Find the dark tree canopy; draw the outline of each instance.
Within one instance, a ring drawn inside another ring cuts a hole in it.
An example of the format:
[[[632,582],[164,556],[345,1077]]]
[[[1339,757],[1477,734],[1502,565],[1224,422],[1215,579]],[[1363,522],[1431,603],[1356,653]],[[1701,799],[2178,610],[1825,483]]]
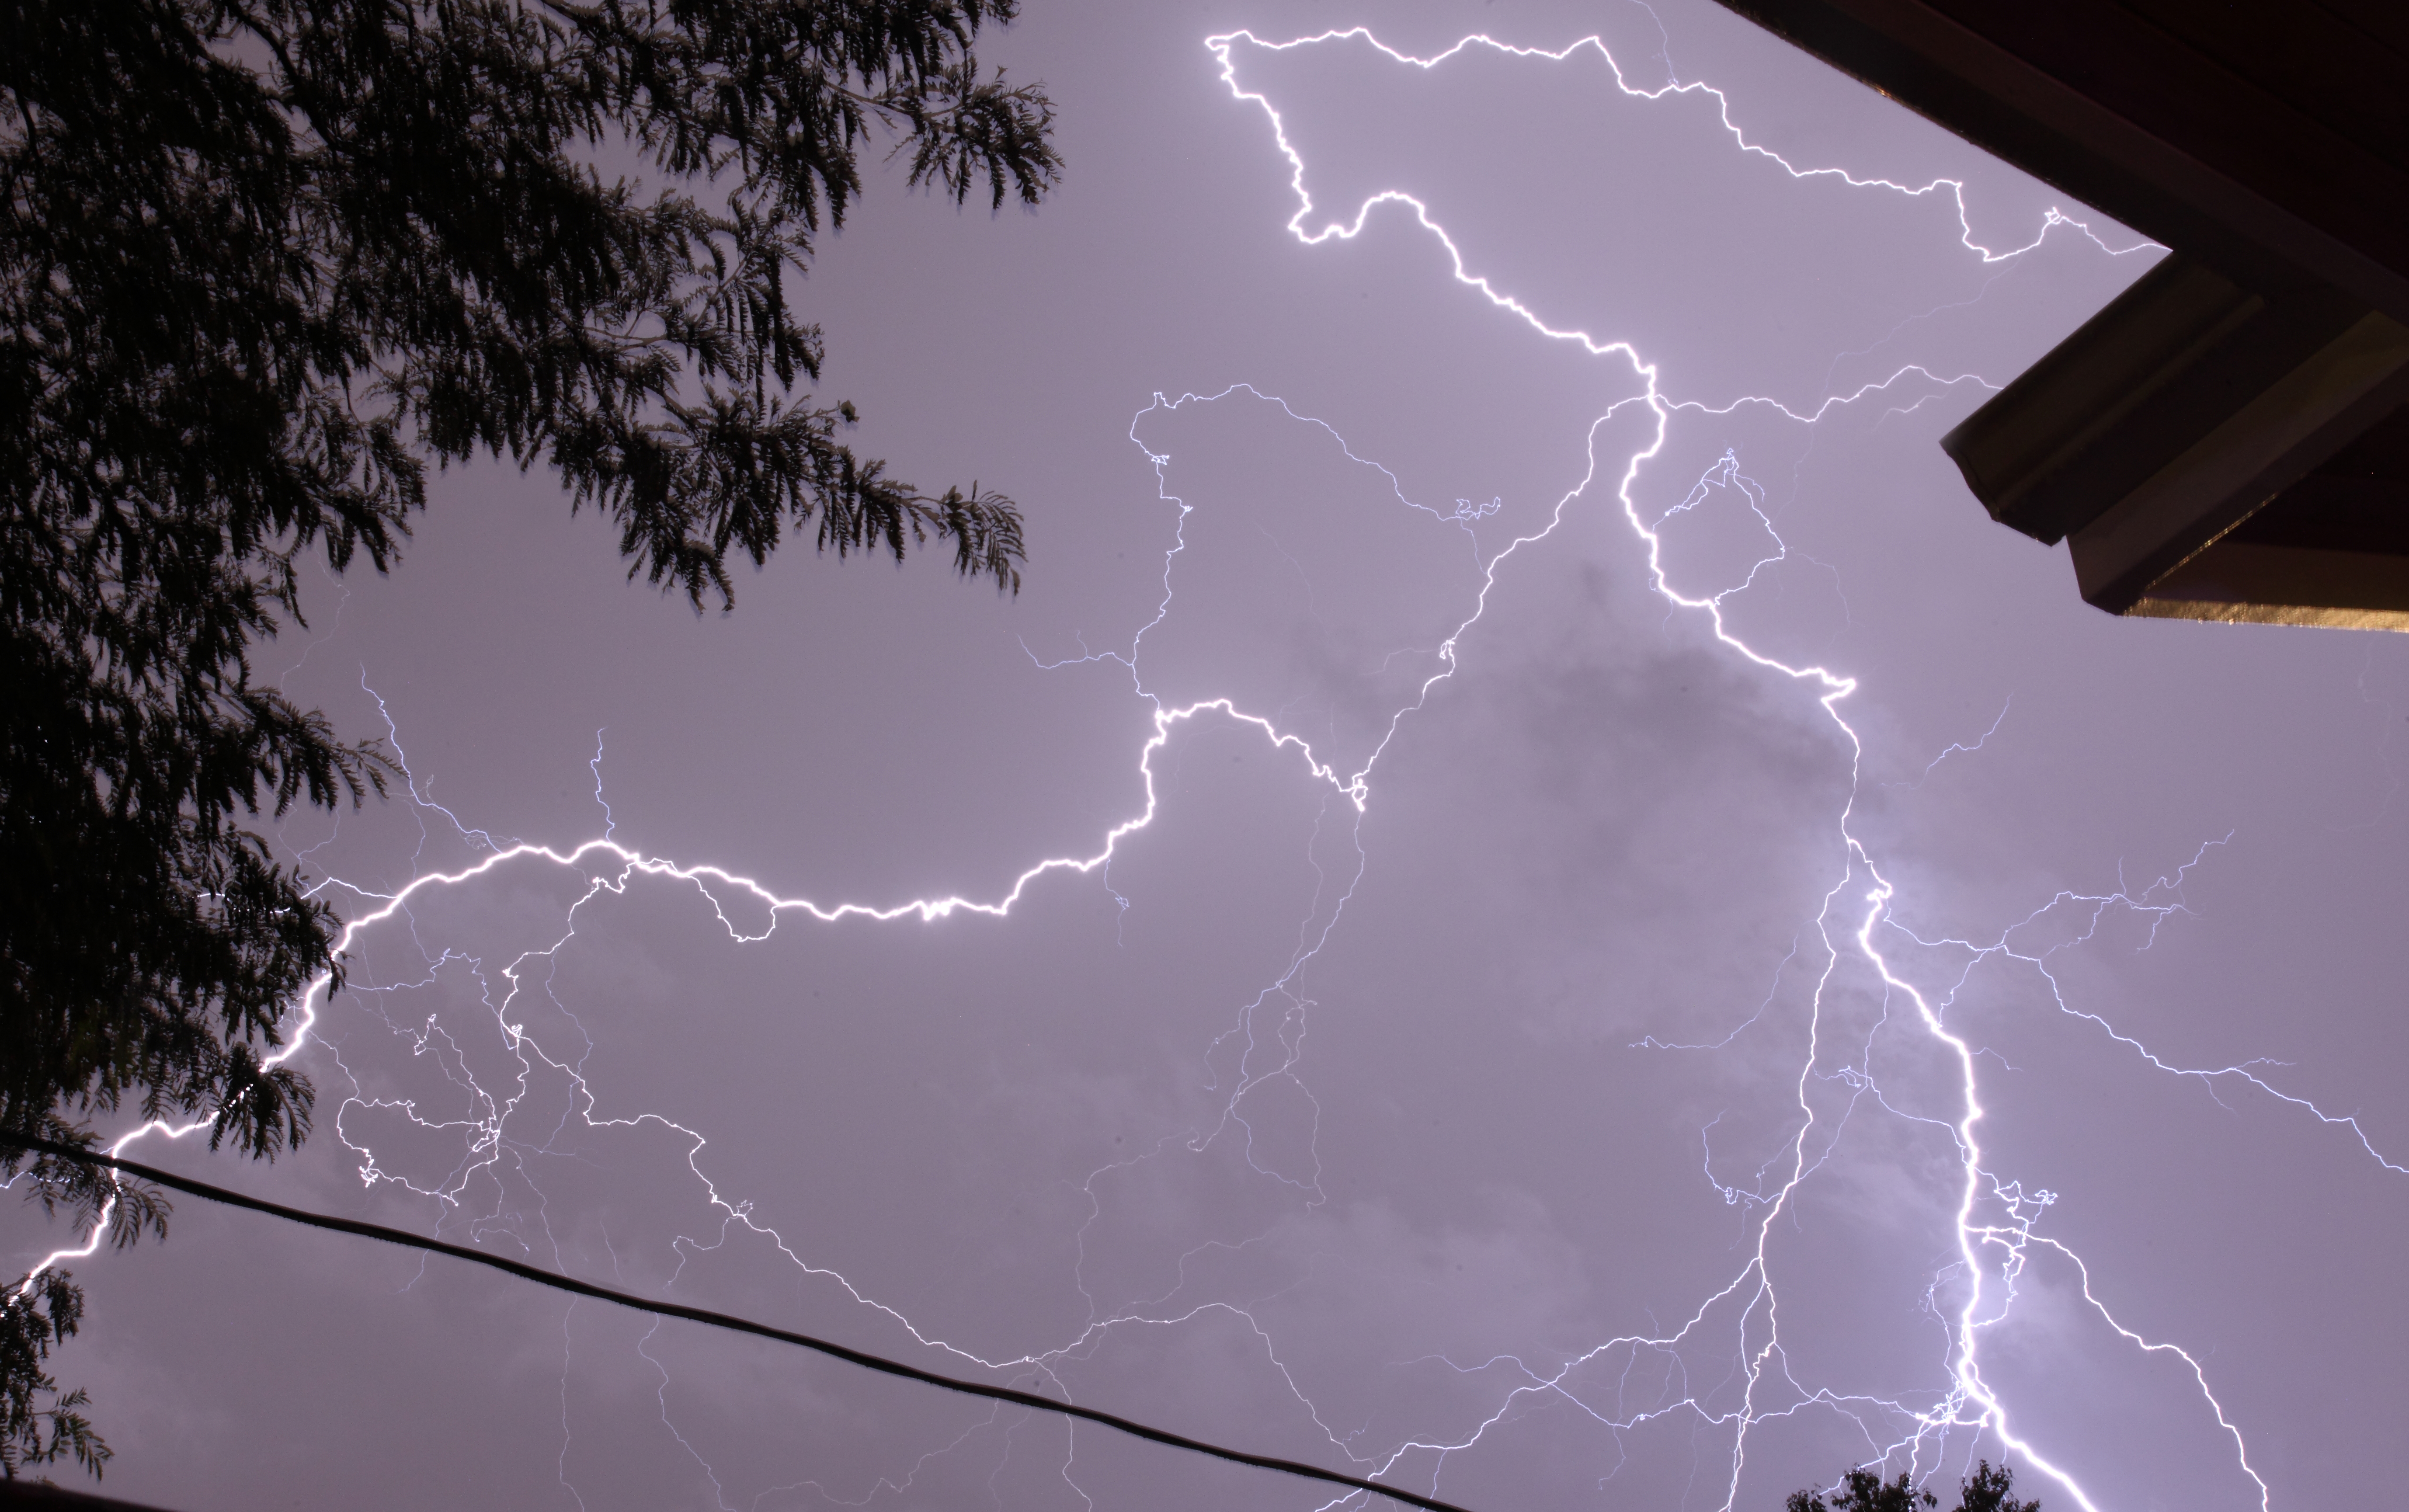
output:
[[[1907,1472],[1885,1483],[1877,1471],[1857,1467],[1846,1473],[1838,1490],[1821,1493],[1805,1489],[1792,1493],[1785,1502],[1786,1512],[1921,1512],[1940,1506],[1936,1493],[1912,1485]],[[1960,1500],[1955,1512],[2041,1512],[2038,1499],[2020,1501],[2010,1499],[2013,1473],[2005,1463],[1995,1469],[1984,1460],[1971,1476],[1960,1483]]]
[[[954,198],[1033,203],[1059,177],[1046,94],[981,71],[971,44],[1017,0],[1,0],[0,158],[8,201],[0,245],[0,1126],[71,1142],[95,1111],[208,1117],[215,1143],[267,1158],[308,1132],[311,1090],[289,1069],[267,1066],[282,1010],[320,973],[339,974],[332,910],[246,825],[300,803],[330,807],[382,790],[386,761],[251,678],[250,647],[300,618],[299,568],[392,565],[425,498],[426,468],[484,455],[558,470],[572,507],[607,515],[635,574],[695,602],[730,600],[730,553],[759,565],[791,529],[841,555],[949,540],[956,570],[1017,591],[1023,546],[1017,506],[993,492],[920,493],[838,439],[855,410],[791,392],[821,372],[821,334],[789,305],[790,281],[862,191],[858,153],[892,139],[915,183]],[[35,1161],[36,1196],[94,1214],[113,1189],[58,1162]],[[0,1338],[65,1338],[76,1313],[32,1314],[40,1288],[7,1303]],[[149,1198],[117,1215],[120,1241],[165,1217]]]
[[[83,1300],[67,1273],[52,1269],[19,1286],[0,1312],[0,1474],[13,1480],[21,1467],[71,1457],[97,1476],[112,1453],[79,1411],[89,1399],[81,1389],[61,1393],[43,1368],[51,1346],[77,1333]],[[47,1407],[39,1404],[45,1395],[52,1399]]]

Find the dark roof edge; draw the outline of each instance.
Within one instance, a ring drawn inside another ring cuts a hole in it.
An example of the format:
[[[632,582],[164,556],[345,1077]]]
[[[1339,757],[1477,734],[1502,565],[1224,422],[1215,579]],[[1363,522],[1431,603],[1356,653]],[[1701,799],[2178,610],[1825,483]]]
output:
[[[1944,437],[1940,444],[1997,521],[2050,544],[2084,526],[2367,313],[2365,308],[2327,289],[2301,290],[2273,300],[2246,290],[2181,254],[2171,254]]]
[[[2409,323],[2409,275],[2313,223],[1918,0],[1721,0],[1729,8],[2085,204],[2100,206],[2155,240],[2172,246],[2256,291],[2276,294],[2309,277]]]

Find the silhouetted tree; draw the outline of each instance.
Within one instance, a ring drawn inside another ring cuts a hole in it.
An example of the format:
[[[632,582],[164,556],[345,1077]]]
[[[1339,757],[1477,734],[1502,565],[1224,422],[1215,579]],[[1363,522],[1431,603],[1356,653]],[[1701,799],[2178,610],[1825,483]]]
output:
[[[1846,1473],[1838,1490],[1824,1493],[1806,1489],[1791,1493],[1786,1502],[1786,1512],[1917,1512],[1940,1506],[1937,1495],[1913,1485],[1904,1471],[1894,1481],[1884,1482],[1875,1471],[1856,1467]],[[1983,1460],[1973,1476],[1961,1483],[1957,1512],[2041,1512],[2039,1500],[2015,1501],[2009,1498],[2013,1472],[2004,1463],[1996,1470]]]
[[[1959,1512],[2041,1512],[2038,1498],[2020,1501],[2010,1499],[2012,1478],[2012,1470],[2004,1463],[1995,1471],[1986,1462],[1981,1462],[1974,1476],[1962,1484]]]
[[[0,1305],[0,1473],[12,1479],[22,1466],[51,1462],[69,1455],[97,1476],[111,1452],[79,1409],[88,1402],[81,1389],[63,1393],[43,1368],[51,1346],[77,1332],[83,1299],[66,1272],[52,1270],[20,1282]],[[39,1405],[39,1397],[51,1398],[48,1407]]]
[[[1895,1482],[1884,1483],[1877,1472],[1859,1468],[1847,1471],[1834,1501],[1810,1489],[1793,1492],[1785,1502],[1786,1512],[1916,1512],[1937,1505],[1937,1496],[1911,1486],[1908,1475],[1902,1472]]]
[[[311,1090],[290,1068],[264,1066],[284,1006],[334,959],[335,915],[246,824],[300,802],[330,808],[382,789],[385,757],[250,679],[249,648],[299,615],[299,568],[390,567],[424,498],[426,468],[482,454],[557,469],[570,502],[614,524],[630,571],[692,599],[730,599],[730,552],[760,564],[792,527],[839,554],[949,540],[956,570],[1017,591],[1023,547],[1017,509],[997,493],[916,491],[837,439],[856,411],[791,393],[821,371],[821,333],[789,308],[787,280],[862,190],[857,152],[888,132],[917,186],[1033,204],[1059,177],[1047,95],[979,69],[974,35],[1017,14],[1011,0],[11,0],[0,56],[0,166],[9,203],[0,242],[0,1126],[76,1144],[95,1111],[207,1117],[215,1145],[268,1159],[308,1132]],[[46,1276],[0,1313],[0,1471],[67,1446],[96,1473],[106,1449],[60,1397],[47,1448],[33,1440],[48,1347],[73,1332],[81,1304],[63,1277]],[[40,1200],[94,1217],[121,1188],[0,1139],[0,1166]],[[165,1203],[127,1188],[113,1237],[164,1231]],[[642,165],[646,182],[603,173],[612,161]]]

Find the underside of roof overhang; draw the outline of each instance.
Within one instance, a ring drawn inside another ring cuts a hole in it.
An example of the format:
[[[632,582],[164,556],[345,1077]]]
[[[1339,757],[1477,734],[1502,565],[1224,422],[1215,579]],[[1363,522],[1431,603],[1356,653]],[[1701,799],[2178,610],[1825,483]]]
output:
[[[2372,0],[1726,0],[1723,3],[1995,154],[2176,251],[1943,439],[1975,495],[1999,522],[2044,541],[2067,540],[2084,598],[2119,615],[2409,629],[2409,7]]]

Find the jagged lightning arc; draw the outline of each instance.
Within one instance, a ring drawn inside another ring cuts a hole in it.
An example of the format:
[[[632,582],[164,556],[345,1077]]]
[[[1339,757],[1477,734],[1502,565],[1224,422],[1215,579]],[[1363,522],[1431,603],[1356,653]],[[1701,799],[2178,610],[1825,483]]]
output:
[[[1721,646],[1759,671],[1808,689],[1845,739],[1851,756],[1851,795],[1832,819],[1839,869],[1811,923],[1825,958],[1810,1003],[1809,1049],[1798,1068],[1796,1130],[1787,1144],[1786,1170],[1751,1188],[1724,1186],[1724,1200],[1755,1208],[1755,1245],[1736,1274],[1709,1289],[1692,1315],[1676,1329],[1649,1337],[1631,1336],[1604,1340],[1554,1370],[1536,1370],[1510,1357],[1456,1369],[1471,1371],[1502,1366],[1523,1377],[1499,1395],[1488,1416],[1468,1434],[1407,1440],[1382,1453],[1360,1454],[1340,1433],[1323,1428],[1333,1447],[1353,1463],[1388,1473],[1420,1451],[1444,1456],[1475,1444],[1525,1397],[1538,1395],[1567,1402],[1603,1423],[1623,1428],[1678,1412],[1729,1433],[1730,1462],[1723,1509],[1733,1512],[1747,1456],[1750,1432],[1757,1423],[1815,1405],[1859,1418],[1873,1417],[1907,1425],[1887,1443],[1876,1439],[1881,1463],[1902,1458],[1920,1472],[1947,1430],[1987,1431],[2052,1479],[2088,1512],[2097,1512],[2091,1496],[2040,1447],[2013,1432],[2011,1408],[1984,1380],[1980,1346],[1984,1332],[2009,1315],[2027,1254],[2039,1247],[2063,1254],[2082,1273],[2084,1298],[2116,1332],[2141,1348],[2177,1354],[2188,1364],[2265,1507],[2272,1493],[2251,1464],[2242,1434],[2216,1401],[2200,1361],[2172,1344],[2144,1339],[2117,1321],[2091,1291],[2089,1269],[2070,1249],[2036,1229],[2053,1198],[1999,1177],[1985,1167],[1979,1133],[1984,1113],[1975,1047],[1950,1030],[1944,1017],[1955,992],[1934,993],[1912,984],[1884,957],[1883,941],[1892,933],[1926,947],[1961,951],[1967,969],[1990,957],[2016,959],[2048,975],[2045,955],[2018,954],[2008,943],[2012,925],[1990,943],[1917,939],[1893,914],[1895,890],[1852,827],[1865,743],[1841,709],[1857,686],[1856,679],[1819,665],[1795,666],[1755,649],[1727,626],[1724,604],[1784,550],[1736,454],[1726,454],[1681,503],[1651,523],[1637,497],[1644,468],[1660,459],[1676,413],[1728,414],[1744,406],[1765,406],[1802,425],[1919,379],[1938,391],[1983,380],[1971,374],[1939,375],[1918,365],[1903,366],[1884,380],[1828,396],[1812,409],[1796,410],[1766,396],[1744,396],[1719,403],[1672,396],[1660,386],[1659,367],[1631,343],[1550,325],[1528,303],[1472,269],[1455,239],[1423,201],[1400,191],[1383,191],[1355,206],[1351,219],[1333,217],[1315,226],[1316,209],[1306,189],[1306,166],[1272,101],[1239,83],[1237,50],[1242,45],[1274,50],[1347,43],[1365,44],[1400,65],[1431,70],[1470,49],[1484,48],[1536,62],[1561,64],[1590,49],[1610,68],[1615,88],[1644,100],[1699,94],[1713,97],[1736,150],[1771,159],[1797,179],[1826,178],[1869,192],[1921,196],[1946,194],[1955,199],[1963,247],[1984,263],[2003,263],[2033,249],[2054,226],[2071,225],[2113,253],[2136,250],[2109,248],[2089,227],[2052,209],[2032,241],[2006,250],[1981,246],[1970,228],[1962,181],[1942,179],[1915,187],[1826,167],[1797,167],[1747,137],[1733,122],[1726,95],[1707,84],[1671,81],[1652,90],[1633,85],[1600,38],[1592,36],[1559,50],[1515,47],[1478,35],[1427,59],[1385,46],[1365,28],[1352,28],[1268,44],[1241,30],[1204,40],[1235,100],[1262,108],[1279,151],[1291,166],[1290,182],[1300,205],[1287,228],[1306,248],[1361,236],[1372,212],[1386,204],[1401,207],[1445,249],[1455,280],[1539,336],[1627,366],[1639,393],[1608,408],[1591,426],[1588,472],[1558,498],[1544,526],[1481,559],[1472,610],[1436,649],[1440,667],[1392,713],[1384,732],[1359,767],[1318,755],[1313,742],[1227,697],[1171,705],[1148,690],[1142,667],[1146,636],[1173,612],[1174,584],[1190,506],[1170,491],[1167,455],[1147,451],[1158,481],[1158,497],[1176,509],[1172,543],[1164,554],[1162,596],[1154,615],[1123,650],[1091,653],[1045,666],[1113,659],[1127,669],[1134,694],[1152,704],[1152,729],[1135,755],[1145,800],[1138,812],[1109,828],[1093,847],[1036,861],[983,899],[956,895],[883,903],[783,897],[754,880],[712,865],[682,863],[648,855],[617,841],[603,791],[600,733],[593,764],[596,798],[607,823],[602,836],[565,849],[511,841],[469,827],[411,785],[408,797],[420,812],[438,814],[487,853],[471,866],[421,874],[397,890],[381,894],[344,885],[361,905],[343,929],[340,944],[347,949],[367,932],[409,916],[412,900],[484,878],[520,861],[548,866],[584,879],[555,940],[498,967],[489,976],[507,985],[488,1004],[522,1067],[539,1059],[574,1084],[592,1127],[654,1122],[688,1141],[686,1164],[726,1222],[767,1236],[801,1270],[835,1280],[858,1301],[889,1317],[921,1342],[988,1369],[1031,1369],[1052,1381],[1051,1368],[1126,1323],[1175,1323],[1215,1311],[1253,1318],[1233,1303],[1205,1303],[1170,1317],[1128,1314],[1091,1318],[1078,1334],[1046,1351],[1011,1360],[988,1360],[923,1332],[901,1312],[846,1278],[808,1260],[742,1201],[723,1194],[698,1164],[705,1134],[653,1114],[627,1119],[596,1119],[593,1096],[576,1064],[550,1054],[526,1028],[516,1006],[529,969],[574,939],[579,913],[596,897],[623,891],[639,877],[692,886],[709,902],[734,943],[763,940],[790,915],[826,923],[846,918],[934,924],[960,912],[1006,917],[1035,884],[1057,873],[1104,879],[1124,840],[1150,826],[1160,808],[1155,760],[1180,728],[1214,720],[1248,732],[1346,804],[1349,819],[1359,823],[1373,799],[1375,768],[1409,719],[1457,670],[1457,646],[1484,615],[1503,564],[1523,548],[1545,540],[1602,477],[1614,478],[1613,496],[1645,551],[1651,587],[1673,609],[1703,617]],[[1960,1155],[1960,1185],[1955,1222],[1955,1276],[1935,1277],[1933,1296],[1953,1281],[1964,1293],[1954,1316],[1946,1384],[1938,1405],[1916,1410],[1891,1399],[1847,1393],[1794,1380],[1782,1349],[1775,1279],[1766,1246],[1773,1225],[1817,1167],[1831,1136],[1810,1095],[1813,1081],[1835,1079],[1896,1116],[1916,1117],[1887,1103],[1880,1085],[1861,1062],[1825,1070],[1822,1039],[1825,992],[1843,961],[1851,958],[1872,968],[1886,989],[1910,1003],[1926,1032],[1953,1055],[1959,1075],[1960,1113],[1945,1126]],[[1733,1338],[1761,1340],[1746,1351],[1746,1388],[1737,1409],[1715,1410],[1690,1395],[1637,1414],[1623,1414],[1583,1400],[1572,1376],[1580,1367],[1618,1352],[1672,1351],[1709,1327],[1709,1317],[1734,1314]],[[1745,491],[1777,545],[1740,583],[1713,593],[1686,595],[1671,586],[1665,566],[1661,526],[1712,485]],[[515,1097],[477,1088],[479,1112],[462,1127],[473,1159],[440,1186],[422,1187],[379,1166],[374,1148],[357,1145],[365,1181],[392,1181],[457,1208],[472,1170],[498,1158],[503,1130],[518,1104]],[[1412,500],[1395,475],[1359,454],[1334,428],[1245,384],[1211,396],[1157,396],[1136,418],[1161,409],[1223,401],[1240,393],[1277,403],[1293,422],[1325,430],[1352,463],[1383,472],[1400,503],[1466,529],[1498,507],[1458,500],[1451,511]],[[2204,1071],[2173,1065],[2056,993],[2060,1010],[2088,1018],[2157,1068],[2184,1077],[2242,1076],[2329,1124],[2348,1128],[2386,1170],[2409,1173],[2377,1150],[2356,1120],[2333,1116],[2267,1083],[2253,1065]],[[1253,1013],[1294,980],[1335,930],[1367,863],[1359,842],[1354,845],[1354,868],[1316,931],[1302,940],[1282,973],[1242,1011],[1230,1034],[1245,1033],[1253,1046]],[[2113,908],[2132,909],[2159,917],[2178,906],[2182,871],[2140,892],[2088,896],[2062,894],[2038,912],[2064,904],[2092,909],[2094,923]],[[1625,410],[1643,410],[1653,429],[1646,445],[1600,466],[1598,433]],[[308,1044],[323,1003],[323,980],[296,1006],[282,1060]],[[1239,1101],[1262,1074],[1293,1074],[1292,1056],[1267,1072],[1256,1072],[1249,1054],[1223,1106],[1223,1127],[1236,1118]],[[124,1133],[108,1146],[115,1154],[153,1134],[178,1138],[196,1128],[153,1122]],[[727,904],[740,898],[767,914],[768,926],[754,930],[731,918]],[[93,1253],[106,1229],[106,1217],[85,1245],[50,1255],[42,1265]],[[1954,745],[1932,762],[1979,749],[1999,723],[1970,745]],[[1322,1418],[1291,1376],[1291,1387],[1317,1425]],[[1710,1050],[1714,1046],[1666,1046],[1645,1042],[1653,1050]],[[1218,1127],[1196,1136],[1203,1143],[1219,1136]],[[429,957],[429,973],[450,957]],[[344,1105],[383,1106],[355,1097]],[[414,1108],[400,1111],[425,1128]],[[1769,1400],[1777,1385],[1787,1400]]]

